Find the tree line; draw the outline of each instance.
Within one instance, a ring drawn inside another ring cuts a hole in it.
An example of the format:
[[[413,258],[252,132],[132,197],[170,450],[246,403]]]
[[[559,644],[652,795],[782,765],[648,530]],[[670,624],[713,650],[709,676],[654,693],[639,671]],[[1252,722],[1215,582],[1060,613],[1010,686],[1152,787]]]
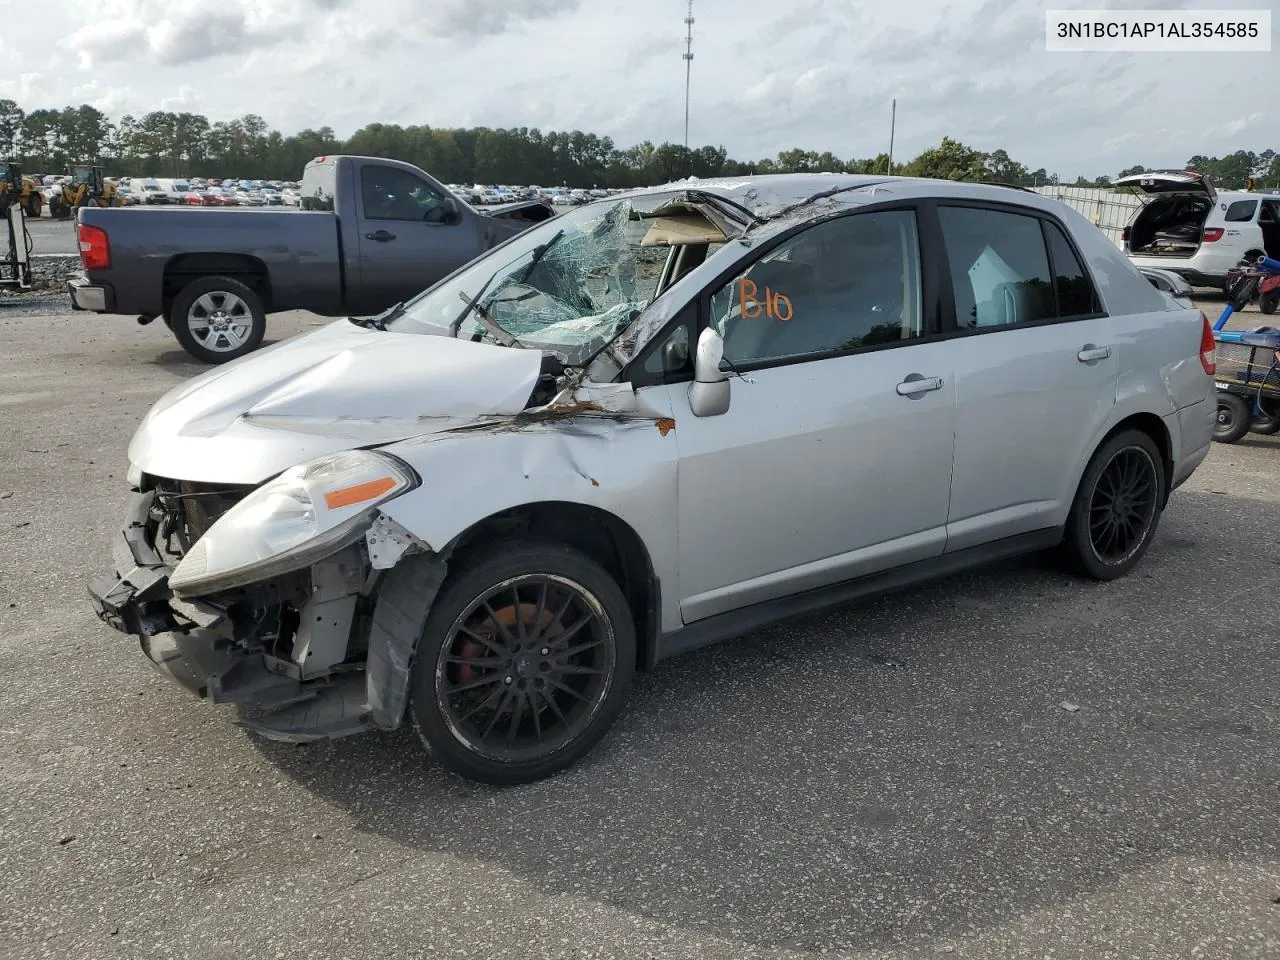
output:
[[[844,159],[834,154],[796,148],[782,151],[775,157],[749,161],[731,159],[723,146],[685,147],[681,144],[644,142],[623,148],[610,138],[580,131],[542,131],[536,128],[438,128],[370,123],[343,140],[327,125],[286,136],[255,114],[216,123],[197,113],[160,111],[113,120],[90,104],[26,111],[13,100],[0,99],[0,159],[17,160],[27,172],[62,173],[70,163],[101,163],[109,175],[158,176],[232,176],[244,179],[297,179],[307,161],[319,155],[342,153],[393,158],[413,163],[447,183],[567,185],[577,187],[636,187],[692,176],[700,178],[790,172],[887,173],[958,180],[996,182],[1029,187],[1048,185],[1109,186],[1113,179],[1107,175],[1066,181],[1042,168],[1031,170],[1002,150],[980,151],[949,137],[910,160],[891,162],[889,155]],[[1221,158],[1194,156],[1186,163],[1226,189],[1240,189],[1252,179],[1257,187],[1280,186],[1280,157],[1271,149],[1259,154],[1241,150]],[[1117,172],[1120,177],[1148,169],[1140,164]]]

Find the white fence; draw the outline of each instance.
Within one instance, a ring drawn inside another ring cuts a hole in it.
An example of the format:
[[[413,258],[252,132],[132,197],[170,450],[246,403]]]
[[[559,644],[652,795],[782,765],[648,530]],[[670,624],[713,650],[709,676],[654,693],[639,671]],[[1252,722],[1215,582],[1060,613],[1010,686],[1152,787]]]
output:
[[[1097,225],[1117,246],[1121,246],[1121,230],[1127,225],[1141,205],[1141,201],[1135,196],[1126,192],[1116,192],[1110,189],[1066,186],[1046,186],[1036,188],[1036,192],[1051,197],[1067,204]]]

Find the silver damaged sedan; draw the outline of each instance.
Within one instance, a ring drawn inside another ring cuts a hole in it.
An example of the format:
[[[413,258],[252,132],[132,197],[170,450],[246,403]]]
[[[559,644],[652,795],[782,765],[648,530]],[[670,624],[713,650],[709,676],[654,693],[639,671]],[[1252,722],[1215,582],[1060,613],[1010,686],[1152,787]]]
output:
[[[1081,575],[1107,581],[1133,570],[1151,544],[1166,500],[1207,455],[1214,412],[1213,341],[1206,317],[1141,273],[1093,226],[1059,202],[1013,188],[875,176],[796,175],[679,182],[566,209],[379,317],[337,321],[208,373],[170,391],[148,413],[128,448],[132,501],[113,552],[114,571],[89,587],[99,617],[138,641],[152,664],[204,699],[238,705],[248,726],[269,738],[302,741],[396,728],[408,718],[438,762],[473,780],[510,784],[544,778],[586,755],[621,712],[634,674],[660,660],[799,613],[920,582],[998,558],[1051,548]]]

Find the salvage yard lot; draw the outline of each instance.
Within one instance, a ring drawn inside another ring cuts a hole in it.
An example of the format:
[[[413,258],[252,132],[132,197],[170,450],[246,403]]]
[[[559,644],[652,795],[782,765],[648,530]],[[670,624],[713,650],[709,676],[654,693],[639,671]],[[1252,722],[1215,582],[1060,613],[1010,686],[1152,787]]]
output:
[[[420,758],[410,730],[303,747],[264,742],[153,673],[133,645],[93,619],[83,584],[107,563],[123,500],[126,441],[161,391],[199,372],[161,324],[0,307],[0,877],[0,957],[472,957],[799,958],[825,951],[850,957],[1273,957],[1280,953],[1280,635],[1274,605],[1280,594],[1280,441],[1258,437],[1215,449],[1168,510],[1144,565],[1115,584],[1083,583],[1038,562],[1017,561],[887,599],[800,620],[667,663],[640,679],[616,730],[574,771],[530,786],[500,791],[458,781]],[[308,329],[316,318],[297,313],[270,319],[268,341]]]

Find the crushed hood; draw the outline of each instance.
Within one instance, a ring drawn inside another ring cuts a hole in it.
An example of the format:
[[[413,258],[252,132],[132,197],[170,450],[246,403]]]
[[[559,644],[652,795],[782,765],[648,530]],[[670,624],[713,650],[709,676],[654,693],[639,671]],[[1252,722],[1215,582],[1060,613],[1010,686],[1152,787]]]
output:
[[[539,353],[438,336],[377,331],[340,320],[304,335],[254,353],[188,381],[167,393],[151,409],[131,440],[128,459],[143,472],[156,476],[214,483],[256,484],[299,462],[336,451],[387,443],[464,424],[483,416],[516,414],[523,410],[536,383],[542,362]]]

